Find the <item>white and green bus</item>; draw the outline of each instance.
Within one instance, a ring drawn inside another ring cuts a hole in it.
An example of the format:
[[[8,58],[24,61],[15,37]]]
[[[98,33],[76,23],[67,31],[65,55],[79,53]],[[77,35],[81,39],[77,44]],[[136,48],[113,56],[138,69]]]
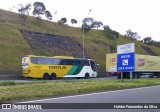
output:
[[[94,60],[90,59],[82,59],[70,57],[62,56],[56,56],[52,57],[40,56],[29,55],[22,58],[22,75],[25,77],[38,78],[42,78],[46,80],[52,79],[51,80],[58,78],[67,77],[85,78],[93,77],[97,77],[97,65]]]

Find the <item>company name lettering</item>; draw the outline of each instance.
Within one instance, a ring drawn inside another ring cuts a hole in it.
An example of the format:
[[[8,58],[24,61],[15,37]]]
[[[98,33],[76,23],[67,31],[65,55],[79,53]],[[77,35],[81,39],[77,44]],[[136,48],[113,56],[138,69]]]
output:
[[[49,66],[49,69],[66,69],[66,66]]]

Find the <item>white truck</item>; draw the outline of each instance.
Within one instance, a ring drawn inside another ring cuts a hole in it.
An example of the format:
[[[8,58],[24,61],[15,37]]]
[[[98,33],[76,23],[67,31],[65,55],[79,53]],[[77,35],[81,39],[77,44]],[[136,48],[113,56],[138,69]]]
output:
[[[160,56],[153,56],[147,55],[135,54],[135,59],[134,63],[135,67],[135,71],[133,73],[133,77],[139,78],[152,77],[160,77]],[[111,54],[107,54],[106,57],[106,70],[109,74],[119,76],[120,78],[120,74],[121,73],[117,72],[117,54],[115,53]],[[123,76],[125,78],[129,78],[129,73],[125,72]]]

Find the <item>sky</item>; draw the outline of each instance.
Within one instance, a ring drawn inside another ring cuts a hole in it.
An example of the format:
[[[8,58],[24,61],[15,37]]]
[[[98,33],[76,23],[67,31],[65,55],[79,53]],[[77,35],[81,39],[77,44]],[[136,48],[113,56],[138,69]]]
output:
[[[71,24],[69,20],[73,18],[77,20],[77,25],[73,25],[78,27],[82,25],[82,20],[87,17],[91,17],[95,20],[98,21],[102,21],[103,24],[106,25],[110,26],[110,28],[119,32],[119,33],[124,35],[126,30],[130,29],[134,32],[136,32],[141,36],[142,40],[143,38],[151,36],[153,40],[160,41],[160,0],[7,0],[7,2],[1,2],[0,5],[0,9],[8,10],[12,11],[16,11],[18,10],[13,7],[19,4],[27,5],[25,4],[30,3],[34,4],[32,3],[39,1],[39,2],[43,2],[46,7],[46,9],[50,11],[53,16],[53,21],[55,22],[59,20],[63,17],[66,17],[68,22],[67,23],[67,24]]]

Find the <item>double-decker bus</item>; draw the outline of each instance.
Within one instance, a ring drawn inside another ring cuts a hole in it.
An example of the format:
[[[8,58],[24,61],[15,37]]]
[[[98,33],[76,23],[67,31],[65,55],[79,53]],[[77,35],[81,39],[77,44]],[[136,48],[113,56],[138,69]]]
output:
[[[86,78],[93,77],[97,77],[97,65],[94,60],[90,59],[83,59],[70,57],[64,56],[56,56],[52,57],[40,56],[29,55],[22,58],[22,74],[24,77],[37,78],[42,78],[45,80],[53,80],[57,78],[68,77],[73,77],[82,78],[82,77]]]

